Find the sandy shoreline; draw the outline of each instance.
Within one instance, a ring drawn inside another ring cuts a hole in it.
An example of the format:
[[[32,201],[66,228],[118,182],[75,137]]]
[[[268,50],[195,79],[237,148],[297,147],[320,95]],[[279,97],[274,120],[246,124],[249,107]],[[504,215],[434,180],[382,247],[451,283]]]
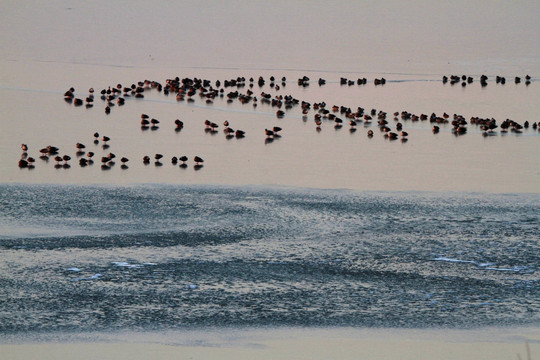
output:
[[[523,359],[527,359],[527,346],[531,353],[531,358],[540,353],[540,328],[495,328],[468,330],[430,329],[356,329],[344,328],[328,329],[282,328],[276,329],[225,329],[193,330],[135,333],[104,333],[88,335],[61,335],[58,339],[34,340],[26,338],[20,342],[14,339],[0,345],[0,351],[3,359],[149,359],[279,359],[463,359],[514,359],[519,355]]]

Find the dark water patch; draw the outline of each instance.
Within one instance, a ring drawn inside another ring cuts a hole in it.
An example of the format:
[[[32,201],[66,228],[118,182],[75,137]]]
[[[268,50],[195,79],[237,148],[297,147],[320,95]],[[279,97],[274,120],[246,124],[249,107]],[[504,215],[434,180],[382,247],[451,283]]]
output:
[[[67,330],[79,327],[98,329],[125,328],[176,328],[194,325],[225,326],[236,325],[353,326],[429,327],[434,326],[466,327],[494,325],[534,324],[538,322],[539,306],[533,297],[538,294],[538,283],[530,289],[510,287],[493,282],[463,278],[400,273],[388,271],[345,271],[333,266],[319,266],[296,264],[275,264],[237,261],[224,263],[204,262],[182,262],[125,269],[112,263],[108,268],[95,269],[105,275],[94,281],[65,281],[52,286],[45,284],[18,284],[23,293],[2,304],[0,315],[9,321],[2,321],[2,332],[26,331],[49,327],[56,330]],[[26,316],[13,317],[15,312]],[[15,284],[2,284],[12,288]]]
[[[182,328],[192,326],[297,326],[468,327],[498,325],[539,325],[540,286],[537,275],[540,258],[539,195],[442,194],[426,193],[365,193],[342,190],[318,190],[279,188],[145,185],[126,187],[27,185],[0,185],[0,225],[3,230],[0,242],[0,333],[14,333],[40,331]]]

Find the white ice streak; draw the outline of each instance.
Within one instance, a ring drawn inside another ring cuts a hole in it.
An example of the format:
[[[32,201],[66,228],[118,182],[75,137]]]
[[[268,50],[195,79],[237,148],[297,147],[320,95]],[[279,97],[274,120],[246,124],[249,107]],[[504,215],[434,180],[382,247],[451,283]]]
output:
[[[131,264],[127,262],[112,262],[113,265],[118,267],[135,268],[139,268],[143,267],[143,264]]]
[[[435,261],[441,261],[459,263],[469,263],[473,264],[478,265],[476,262],[472,261],[456,259],[444,257],[439,257],[432,260]]]
[[[88,277],[81,277],[70,280],[72,281],[76,281],[93,280],[97,280],[101,278],[102,276],[103,275],[98,273]]]
[[[514,266],[510,268],[503,268],[487,267],[484,269],[489,270],[499,271],[510,272],[524,272],[531,273],[535,271],[533,269],[529,269],[529,267],[525,266]]]
[[[529,268],[526,266],[513,266],[509,268],[505,268],[493,267],[497,264],[491,263],[479,263],[474,261],[457,259],[444,257],[439,257],[431,260],[435,261],[439,261],[455,263],[463,263],[472,264],[476,266],[485,270],[501,271],[508,272],[534,272],[534,270]]]

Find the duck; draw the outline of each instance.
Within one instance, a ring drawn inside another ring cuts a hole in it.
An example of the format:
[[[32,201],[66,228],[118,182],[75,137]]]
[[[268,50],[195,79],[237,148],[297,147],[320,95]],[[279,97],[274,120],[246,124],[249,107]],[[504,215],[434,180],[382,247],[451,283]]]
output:
[[[74,97],[74,93],[75,89],[72,87],[64,93],[64,97],[70,99],[72,99]]]
[[[245,131],[241,130],[236,130],[235,133],[235,137],[238,138],[243,138],[245,135]]]
[[[179,119],[176,119],[175,121],[176,129],[178,130],[183,128],[184,127],[184,123]]]
[[[197,165],[201,165],[199,164],[204,162],[204,161],[201,157],[197,156],[196,155],[193,159],[196,164]]]
[[[182,161],[182,162],[184,165],[187,160],[188,162],[188,157],[184,155],[182,156],[181,156],[177,159],[181,161]]]
[[[57,155],[60,149],[54,146],[49,145],[44,149],[46,149],[49,155]]]
[[[40,148],[40,153],[43,154],[39,157],[43,159],[48,159],[48,156],[51,155],[49,152],[50,151],[46,148],[42,148],[41,150]]]
[[[178,119],[176,119],[175,121],[174,119],[174,124],[175,124],[177,128],[183,128],[184,126],[184,122],[182,120]]]

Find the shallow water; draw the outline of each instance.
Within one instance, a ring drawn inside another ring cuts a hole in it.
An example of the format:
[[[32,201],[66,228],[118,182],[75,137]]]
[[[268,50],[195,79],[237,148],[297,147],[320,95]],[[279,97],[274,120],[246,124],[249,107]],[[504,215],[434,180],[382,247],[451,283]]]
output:
[[[404,110],[417,114],[456,114],[497,119],[499,124],[507,118],[520,122],[538,122],[539,105],[540,47],[535,40],[540,31],[535,15],[538,11],[538,3],[507,4],[503,2],[470,5],[467,1],[449,4],[348,2],[337,7],[323,2],[294,1],[270,6],[263,2],[211,4],[202,8],[196,4],[114,4],[58,2],[51,4],[29,1],[1,4],[2,56],[0,60],[0,98],[2,103],[0,143],[0,181],[24,183],[152,183],[246,185],[278,185],[320,188],[343,188],[363,190],[420,190],[435,191],[540,192],[540,161],[537,155],[539,132],[528,129],[522,133],[484,137],[478,127],[469,126],[469,134],[456,138],[445,125],[436,137],[431,132],[431,124],[406,122],[403,127],[410,135],[407,143],[385,141],[376,126],[360,126],[351,134],[347,124],[338,131],[330,120],[324,122],[321,133],[315,130],[313,110],[304,120],[298,106],[288,111],[283,119],[275,118],[276,108],[260,104],[256,107],[218,99],[210,106],[197,97],[192,104],[150,90],[140,102],[129,98],[124,107],[114,106],[109,116],[104,113],[104,103],[98,99],[93,109],[78,108],[64,102],[61,95],[73,85],[78,96],[85,97],[90,86],[98,91],[120,83],[126,85],[145,79],[163,82],[176,76],[209,79],[212,83],[242,76],[268,79],[264,87],[254,87],[254,94],[291,95],[300,100],[386,111],[390,114]],[[29,156],[38,157],[40,148],[53,144],[74,159],[76,142],[85,144],[100,157],[110,152],[130,159],[127,172],[116,168],[103,172],[98,165],[81,169],[73,159],[69,172],[55,169],[53,160],[48,163],[38,160],[32,172],[18,170],[21,143],[29,144]],[[204,157],[206,166],[198,172],[184,171],[168,165],[171,157],[183,155]],[[442,75],[472,75],[476,81],[467,87],[442,85]],[[141,112],[161,120],[158,131],[141,131],[138,126]],[[224,119],[234,128],[246,131],[245,139],[227,141],[221,132]],[[166,160],[162,168],[143,166],[141,157],[161,152]],[[282,126],[282,138],[265,146],[264,128]],[[112,138],[109,149],[91,145],[95,131]],[[339,77],[369,79],[366,86],[339,86]],[[221,125],[215,137],[203,132],[205,118]],[[288,78],[279,91],[270,89],[268,77]],[[513,84],[513,77],[532,75],[531,85]],[[299,87],[295,81],[306,74],[312,79],[309,88]],[[182,132],[175,132],[173,121],[179,117],[186,124]],[[25,29],[39,29],[39,41],[31,39]],[[481,88],[478,79],[481,74],[489,75],[489,85]],[[385,86],[374,86],[373,79],[383,77],[388,80]],[[495,84],[496,75],[507,76],[507,85]],[[320,76],[329,82],[321,88],[315,83]],[[373,127],[377,135],[369,142],[366,134]]]
[[[62,92],[16,89],[1,89],[6,105],[1,120],[8,132],[4,133],[0,158],[1,175],[4,182],[59,183],[135,183],[224,184],[261,185],[272,184],[319,188],[344,188],[364,190],[433,190],[507,192],[539,192],[540,161],[536,153],[540,132],[532,128],[526,129],[520,134],[495,132],[486,138],[478,126],[470,125],[468,134],[457,137],[451,133],[451,124],[442,125],[440,134],[432,134],[430,121],[414,122],[400,120],[409,134],[407,142],[386,140],[376,124],[359,124],[353,133],[346,121],[341,129],[335,128],[332,120],[324,120],[320,131],[315,130],[314,111],[303,117],[299,106],[289,109],[283,119],[276,118],[276,108],[262,103],[255,107],[251,104],[227,103],[226,98],[217,98],[213,104],[207,104],[197,96],[194,102],[178,102],[173,95],[147,89],[144,99],[127,99],[125,106],[114,106],[109,116],[104,113],[104,102],[97,98],[94,108],[75,107],[62,99]],[[489,85],[485,90],[476,82],[464,89],[420,76],[404,81],[393,81],[380,88],[372,84],[361,86],[340,86],[338,74],[333,74],[335,81],[322,87],[314,84],[307,88],[298,87],[295,80],[299,73],[286,73],[287,85],[279,91],[271,91],[269,84],[252,88],[256,93],[267,92],[291,96],[311,103],[325,101],[329,105],[342,105],[355,109],[361,105],[368,113],[372,109],[387,111],[389,124],[394,129],[397,122],[391,113],[404,110],[419,114],[461,114],[468,120],[471,116],[494,117],[500,122],[509,117],[521,123],[525,121],[535,122],[538,106],[535,100],[540,94],[536,81],[528,85]],[[47,161],[39,160],[39,149],[48,145],[59,146],[61,154],[72,156],[71,169],[57,169],[52,158]],[[109,153],[129,157],[128,170],[117,166],[102,172],[99,159]],[[86,150],[95,152],[95,165],[82,168],[78,164],[75,145],[78,141],[85,144]],[[21,156],[20,143],[29,145],[28,155],[37,159],[34,170],[18,169],[17,163]],[[142,131],[139,125],[141,112],[161,120],[158,129]],[[247,135],[242,139],[227,139],[221,130],[226,119],[232,128],[244,130]],[[145,154],[153,157],[155,153],[164,154],[163,166],[144,165],[142,159]],[[282,126],[282,137],[269,143],[263,129]],[[184,169],[171,165],[170,158],[183,155],[189,156],[188,168]],[[111,138],[106,148],[101,140],[96,146],[92,142],[96,131]],[[196,154],[206,160],[201,171],[194,171],[192,159]],[[220,125],[216,133],[207,133],[204,124],[206,118]],[[174,120],[180,118],[185,126],[181,131],[175,131]],[[369,128],[376,132],[372,140],[366,135]],[[36,117],[36,108],[45,115]],[[232,78],[222,74],[221,81]],[[238,89],[244,94],[249,87]],[[25,106],[29,99],[34,106]],[[228,87],[224,93],[236,90]],[[159,82],[178,74],[174,73]]]

